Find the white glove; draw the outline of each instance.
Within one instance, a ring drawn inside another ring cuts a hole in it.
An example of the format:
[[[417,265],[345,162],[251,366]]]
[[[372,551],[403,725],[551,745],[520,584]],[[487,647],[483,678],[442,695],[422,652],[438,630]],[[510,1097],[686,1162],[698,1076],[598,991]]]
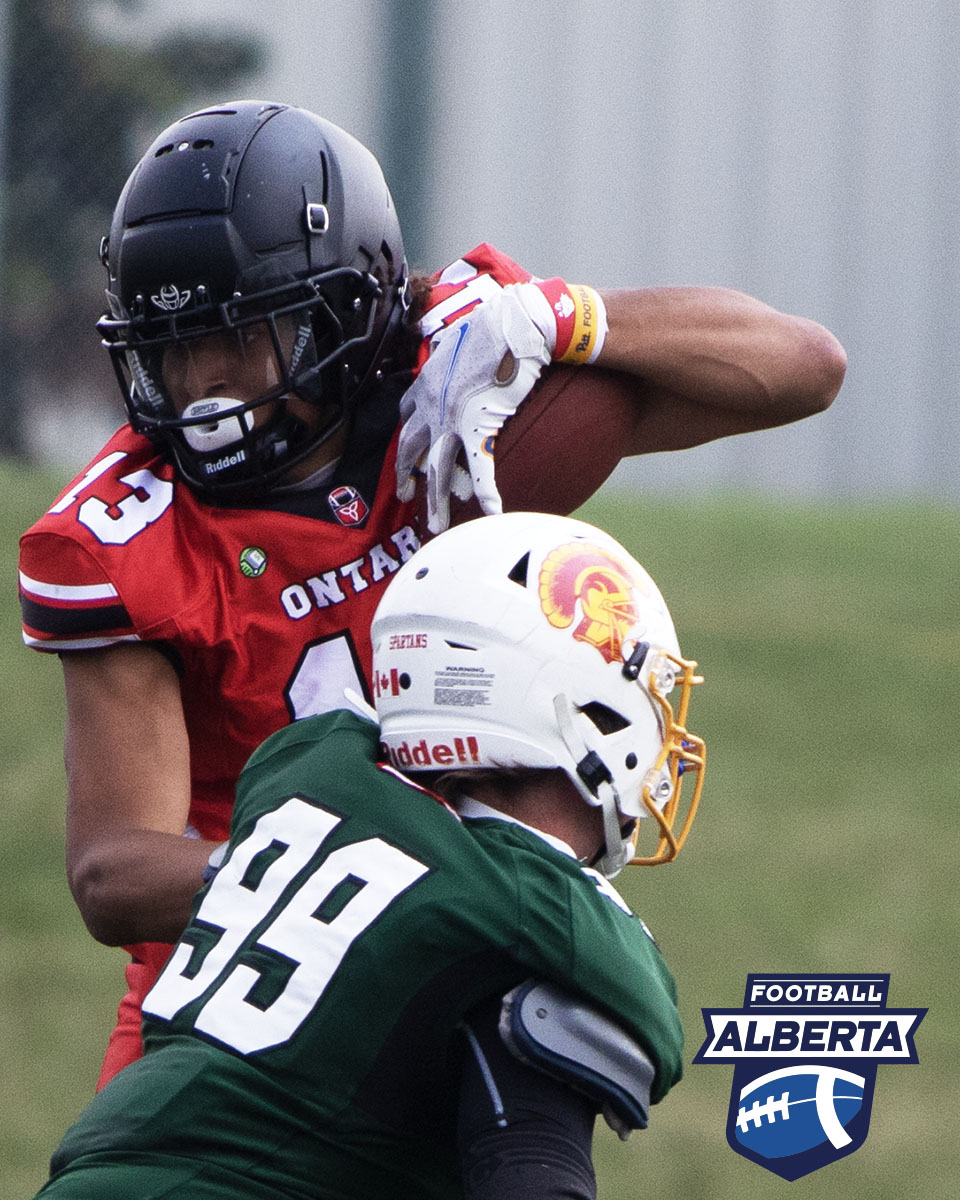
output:
[[[535,284],[512,284],[503,289],[433,336],[427,361],[401,401],[402,428],[399,441],[396,466],[398,499],[409,502],[415,492],[417,477],[426,455],[428,529],[437,534],[449,525],[449,500],[451,491],[464,501],[475,494],[485,514],[502,512],[502,504],[494,477],[494,438],[533,387],[543,367],[551,362],[551,348],[542,330],[556,338],[556,324],[544,294]],[[467,472],[455,463],[462,445],[466,454]]]

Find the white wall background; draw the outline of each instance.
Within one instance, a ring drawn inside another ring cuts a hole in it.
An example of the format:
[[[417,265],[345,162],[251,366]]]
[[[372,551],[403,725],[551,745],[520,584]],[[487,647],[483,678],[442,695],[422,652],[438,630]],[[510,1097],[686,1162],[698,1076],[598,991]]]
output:
[[[270,45],[270,63],[250,94],[302,104],[349,128],[384,159],[421,169],[428,181],[422,267],[436,268],[480,240],[492,241],[532,270],[604,286],[679,283],[726,284],[827,324],[841,338],[850,356],[847,382],[829,413],[791,427],[625,464],[615,478],[634,487],[712,483],[800,494],[960,497],[960,323],[958,311],[960,83],[960,4],[952,0],[560,0],[486,0],[482,6],[435,0],[430,54],[405,64],[411,73],[433,72],[427,118],[413,121],[401,151],[382,145],[385,56],[391,51],[382,0],[156,0],[148,6],[155,27],[193,22],[258,30]],[[111,4],[100,4],[115,31],[143,39],[154,26],[118,27]]]

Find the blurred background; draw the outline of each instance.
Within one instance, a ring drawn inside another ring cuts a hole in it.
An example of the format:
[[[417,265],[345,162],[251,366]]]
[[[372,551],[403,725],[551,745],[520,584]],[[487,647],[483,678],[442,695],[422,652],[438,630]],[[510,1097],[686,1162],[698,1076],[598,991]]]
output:
[[[104,277],[96,251],[125,176],[161,127],[195,107],[244,94],[304,105],[346,127],[378,154],[396,199],[413,265],[435,270],[481,240],[491,241],[532,270],[606,286],[684,283],[724,284],[827,324],[844,342],[851,363],[842,401],[823,419],[686,454],[682,473],[670,456],[629,464],[619,477],[635,486],[701,487],[704,481],[796,494],[960,497],[958,190],[960,7],[952,0],[861,0],[673,0],[553,0],[527,5],[499,0],[476,6],[416,0],[385,4],[372,0],[203,0],[3,0],[0,154],[3,236],[4,411],[0,445],[6,451],[85,462],[118,420],[113,381],[91,325],[100,310]]]
[[[431,272],[486,239],[535,272],[603,286],[714,284],[736,287],[833,329],[850,356],[846,384],[829,412],[792,427],[624,463],[584,515],[610,527],[649,567],[672,604],[685,648],[707,665],[704,731],[716,748],[705,808],[678,866],[623,887],[656,931],[680,980],[691,1058],[703,1033],[698,1007],[739,1004],[747,971],[892,971],[891,1005],[932,1007],[917,1039],[920,1067],[880,1069],[871,1135],[856,1155],[794,1186],[816,1196],[953,1196],[959,1144],[944,1132],[955,1106],[957,1026],[956,812],[960,565],[958,195],[960,184],[960,9],[955,0],[672,0],[543,0],[539,3],[345,0],[0,0],[0,504],[4,579],[2,786],[8,834],[0,844],[0,1194],[27,1196],[42,1180],[48,1154],[90,1090],[118,994],[122,956],[89,940],[63,883],[62,701],[57,667],[17,645],[16,538],[123,419],[113,376],[94,330],[106,282],[97,252],[123,181],[149,142],[171,120],[207,103],[245,96],[302,104],[349,129],[379,156],[396,201],[412,266]],[[731,1072],[697,1067],[665,1107],[657,1128],[625,1149],[600,1138],[601,1197],[635,1196],[653,1180],[689,1197],[780,1196],[789,1185],[733,1154],[723,1140]]]

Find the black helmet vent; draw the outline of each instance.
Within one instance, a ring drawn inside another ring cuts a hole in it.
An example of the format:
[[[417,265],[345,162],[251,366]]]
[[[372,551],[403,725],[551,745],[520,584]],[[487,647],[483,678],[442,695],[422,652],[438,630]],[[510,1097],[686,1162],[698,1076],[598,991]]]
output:
[[[522,587],[527,587],[527,577],[529,561],[529,551],[522,556],[508,573],[508,578]]]
[[[610,707],[600,702],[594,701],[581,706],[579,710],[590,719],[601,734],[606,735],[618,732],[627,727],[631,723],[627,719]]]

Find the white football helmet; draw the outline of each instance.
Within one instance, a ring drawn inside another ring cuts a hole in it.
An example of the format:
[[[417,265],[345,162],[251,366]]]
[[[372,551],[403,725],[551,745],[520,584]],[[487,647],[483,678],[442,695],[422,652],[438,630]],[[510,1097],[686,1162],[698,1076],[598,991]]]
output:
[[[705,746],[684,727],[697,664],[681,657],[671,616],[654,581],[616,540],[586,522],[554,515],[515,512],[469,521],[428,542],[399,570],[379,605],[372,625],[374,696],[384,744],[393,766],[407,772],[525,767],[563,769],[589,804],[603,808],[606,846],[599,868],[611,878],[629,861],[650,864],[673,860],[688,834],[702,791]],[[654,818],[657,848],[646,857],[635,857],[641,818]],[[693,792],[682,819],[678,818],[682,775],[695,774]],[[679,687],[676,706],[667,697]]]

